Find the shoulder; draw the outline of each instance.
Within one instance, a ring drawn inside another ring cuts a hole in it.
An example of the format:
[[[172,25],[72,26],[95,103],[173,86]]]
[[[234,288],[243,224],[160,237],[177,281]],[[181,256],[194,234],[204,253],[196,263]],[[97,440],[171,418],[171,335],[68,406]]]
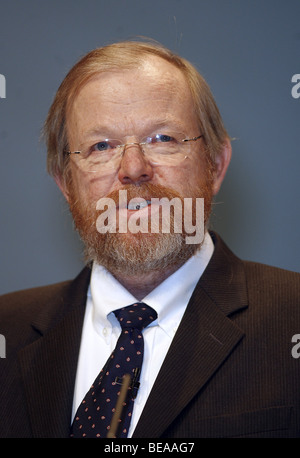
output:
[[[247,288],[248,304],[248,308],[245,314],[245,318],[252,331],[255,329],[265,335],[265,338],[271,340],[271,335],[275,336],[273,345],[279,353],[281,344],[287,346],[288,350],[293,335],[299,333],[300,319],[300,274],[298,273],[271,266],[253,262],[243,261]]]
[[[8,346],[7,350],[9,353],[10,347],[15,348],[21,347],[25,344],[30,342],[40,335],[35,333],[32,326],[33,321],[42,314],[48,315],[51,321],[56,316],[59,308],[58,304],[59,298],[63,296],[63,291],[68,288],[71,282],[63,282],[58,284],[28,289],[7,294],[0,297],[0,334],[4,335]]]
[[[212,297],[216,297],[220,302],[225,301],[232,306],[227,308],[231,311],[235,302],[239,301],[245,305],[248,304],[249,308],[247,313],[271,313],[272,309],[278,317],[283,315],[287,318],[289,314],[297,318],[297,322],[300,323],[300,273],[294,272],[264,264],[240,259],[232,252],[218,235],[214,233],[212,233],[215,246],[215,251],[207,271],[205,286]]]
[[[46,323],[50,325],[74,307],[85,305],[87,291],[90,277],[90,268],[85,268],[74,280],[66,281],[50,285],[27,289],[10,293],[0,296],[0,334],[11,331],[15,333],[34,322]]]
[[[247,261],[243,261],[247,280],[248,288],[257,292],[257,294],[263,292],[267,295],[272,296],[276,295],[280,297],[285,296],[283,297],[290,298],[295,297],[300,298],[300,273],[295,272],[271,266],[259,263]]]
[[[67,289],[71,282],[66,280],[65,282],[44,286],[21,290],[19,291],[13,292],[0,296],[0,315],[3,319],[6,316],[14,315],[15,317],[20,313],[23,317],[26,312],[31,314],[36,311],[37,311],[42,307],[43,303],[47,302],[55,297],[60,297],[63,292]]]
[[[238,257],[231,251],[218,234],[211,232],[211,234],[215,247],[215,256],[218,261],[216,265],[217,271],[223,270],[225,271],[231,269],[231,276],[236,275],[239,271],[243,271],[247,281],[248,287],[253,287],[259,290],[270,290],[274,287],[284,293],[291,290],[299,293],[300,283],[300,273],[295,272],[276,267],[261,263],[243,260]]]

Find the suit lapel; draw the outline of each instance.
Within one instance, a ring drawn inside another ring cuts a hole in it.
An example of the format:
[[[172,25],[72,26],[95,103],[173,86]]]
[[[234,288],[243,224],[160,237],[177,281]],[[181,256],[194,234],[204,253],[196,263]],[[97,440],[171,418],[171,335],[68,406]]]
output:
[[[86,293],[89,280],[89,271],[87,268],[60,296],[56,304],[44,304],[42,312],[33,325],[35,332],[39,333],[40,337],[21,351],[19,357],[21,371],[24,383],[29,416],[34,437],[67,437],[69,432],[74,386],[81,335],[86,299]]]
[[[200,280],[189,303],[183,318],[151,392],[135,431],[133,437],[160,437],[193,398],[198,393],[230,355],[243,338],[244,334],[227,315],[237,312],[247,307],[247,295],[242,262],[235,257],[219,238],[215,242],[215,252],[209,265]],[[164,412],[160,416],[158,412]]]

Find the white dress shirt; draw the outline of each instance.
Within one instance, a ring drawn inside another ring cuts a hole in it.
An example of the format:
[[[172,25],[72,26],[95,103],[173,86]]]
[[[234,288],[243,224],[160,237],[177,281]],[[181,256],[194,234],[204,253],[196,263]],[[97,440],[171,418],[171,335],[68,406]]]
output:
[[[191,296],[213,253],[214,246],[210,236],[207,232],[201,250],[140,301],[133,296],[103,267],[94,263],[88,293],[75,385],[73,404],[72,421],[78,407],[113,350],[122,329],[112,311],[137,302],[145,302],[157,312],[158,318],[143,330],[144,342],[144,356],[142,369],[140,377],[140,387],[134,403],[134,409],[128,436],[131,437],[161,366],[176,332]]]

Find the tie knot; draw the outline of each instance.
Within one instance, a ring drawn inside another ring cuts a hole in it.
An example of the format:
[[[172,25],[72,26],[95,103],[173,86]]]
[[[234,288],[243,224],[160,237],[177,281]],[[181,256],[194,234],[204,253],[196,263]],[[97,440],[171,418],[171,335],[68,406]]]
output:
[[[127,328],[136,328],[141,330],[148,326],[148,325],[158,317],[156,311],[146,304],[142,303],[135,303],[131,305],[115,311],[114,312],[122,328],[122,329]]]

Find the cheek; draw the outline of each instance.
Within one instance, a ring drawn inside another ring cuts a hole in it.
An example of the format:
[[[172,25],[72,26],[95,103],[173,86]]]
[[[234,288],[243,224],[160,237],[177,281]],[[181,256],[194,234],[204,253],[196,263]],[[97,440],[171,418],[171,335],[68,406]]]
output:
[[[205,166],[201,164],[200,160],[194,161],[191,160],[186,163],[176,167],[172,168],[166,168],[163,176],[161,176],[160,183],[173,189],[180,193],[184,197],[193,197],[195,194],[195,190],[199,190],[202,186],[206,185],[207,181],[206,170]]]
[[[197,155],[191,160],[190,169],[188,180],[190,186],[195,187],[205,187],[210,184],[212,176],[212,165],[206,157],[204,152],[202,152],[198,155]]]
[[[79,171],[74,167],[71,173],[71,181],[70,192],[73,192],[76,196],[82,203],[86,205],[90,205],[91,203],[96,202],[102,197],[104,197],[110,193],[113,189],[113,185],[115,180],[115,174],[100,177],[92,173],[84,173],[81,171]]]

